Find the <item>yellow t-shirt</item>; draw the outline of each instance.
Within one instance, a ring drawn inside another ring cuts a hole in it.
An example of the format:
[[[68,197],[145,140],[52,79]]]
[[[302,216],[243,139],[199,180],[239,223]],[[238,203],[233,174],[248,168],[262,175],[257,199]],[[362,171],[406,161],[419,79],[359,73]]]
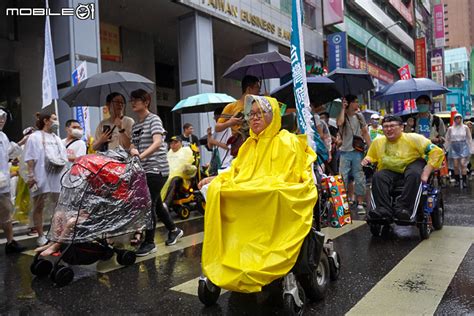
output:
[[[222,114],[224,115],[228,115],[233,116],[240,112],[244,112],[244,102],[240,99],[236,101],[228,104],[227,104],[223,110]],[[232,134],[237,134],[241,126],[240,125],[231,126]],[[217,123],[222,123],[226,122],[229,118],[223,117],[218,119]]]
[[[401,137],[394,142],[389,142],[386,136],[380,136],[374,139],[370,146],[366,157],[373,163],[378,163],[377,169],[380,170],[387,169],[399,173],[403,173],[408,165],[418,159],[426,159],[429,164],[436,169],[440,168],[444,157],[443,151],[429,140],[423,136],[415,133],[402,133]]]

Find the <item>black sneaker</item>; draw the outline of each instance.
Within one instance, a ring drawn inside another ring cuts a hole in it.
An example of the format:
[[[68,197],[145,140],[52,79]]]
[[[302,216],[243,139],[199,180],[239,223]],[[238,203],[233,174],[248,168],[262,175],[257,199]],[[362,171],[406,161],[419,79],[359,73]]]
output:
[[[153,243],[149,243],[145,242],[141,244],[139,248],[136,252],[136,256],[141,257],[146,256],[157,251],[156,245]]]
[[[169,246],[176,244],[177,240],[182,237],[184,233],[181,229],[178,228],[174,231],[170,231],[168,234],[168,238],[165,243],[168,247]]]
[[[8,254],[16,253],[20,253],[26,250],[26,247],[21,246],[14,240],[12,240],[12,241],[6,244],[5,247],[5,253]]]

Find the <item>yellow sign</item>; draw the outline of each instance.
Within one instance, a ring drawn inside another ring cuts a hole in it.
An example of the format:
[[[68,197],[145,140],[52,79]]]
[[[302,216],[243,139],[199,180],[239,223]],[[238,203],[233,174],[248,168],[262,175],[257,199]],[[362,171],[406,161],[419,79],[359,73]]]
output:
[[[117,26],[101,22],[100,25],[100,35],[101,55],[102,59],[117,62],[121,61],[120,36],[119,27]]]
[[[207,0],[207,5],[230,16],[234,18],[240,18],[241,21],[246,23],[280,38],[290,41],[291,32],[283,29],[257,15],[256,15],[249,11],[241,9],[239,14],[239,7],[234,5],[229,1],[223,0]]]

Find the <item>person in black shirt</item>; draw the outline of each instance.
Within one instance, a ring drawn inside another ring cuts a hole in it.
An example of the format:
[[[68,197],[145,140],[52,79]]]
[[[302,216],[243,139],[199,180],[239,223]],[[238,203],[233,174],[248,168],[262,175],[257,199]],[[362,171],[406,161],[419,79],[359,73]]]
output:
[[[189,146],[192,144],[196,145],[194,146],[199,146],[199,140],[197,136],[193,134],[194,129],[191,123],[185,123],[183,126],[183,133],[180,137],[182,141],[183,146]]]

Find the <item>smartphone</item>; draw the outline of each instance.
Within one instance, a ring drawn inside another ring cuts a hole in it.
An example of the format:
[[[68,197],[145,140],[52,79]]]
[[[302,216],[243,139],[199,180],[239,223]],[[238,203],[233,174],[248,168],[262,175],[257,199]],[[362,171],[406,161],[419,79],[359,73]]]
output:
[[[110,131],[111,127],[108,125],[104,125],[103,128],[103,133],[106,133]]]

